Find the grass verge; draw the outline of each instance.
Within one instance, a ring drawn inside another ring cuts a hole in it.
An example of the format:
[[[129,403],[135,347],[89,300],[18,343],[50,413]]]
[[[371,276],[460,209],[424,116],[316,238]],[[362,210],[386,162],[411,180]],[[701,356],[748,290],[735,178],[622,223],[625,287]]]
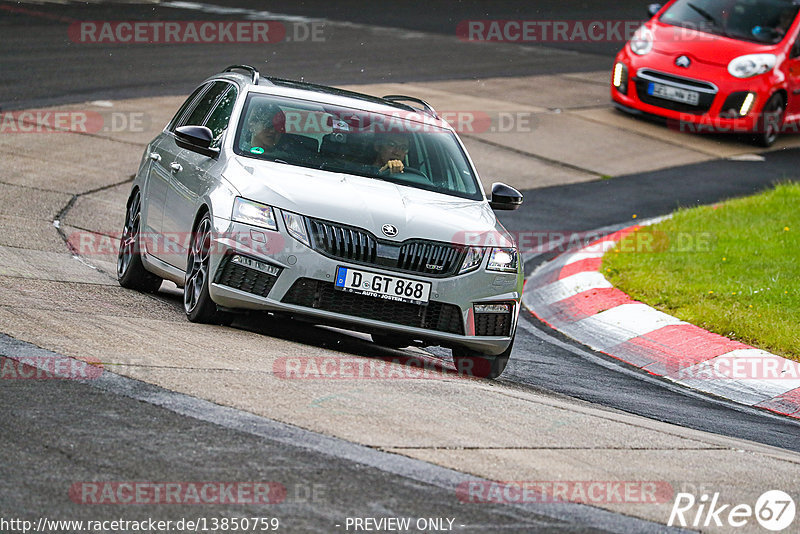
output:
[[[711,331],[800,362],[800,184],[785,183],[763,193],[710,206],[679,210],[672,218],[651,227],[644,227],[624,239],[603,257],[602,271],[612,284],[636,299],[673,316]]]

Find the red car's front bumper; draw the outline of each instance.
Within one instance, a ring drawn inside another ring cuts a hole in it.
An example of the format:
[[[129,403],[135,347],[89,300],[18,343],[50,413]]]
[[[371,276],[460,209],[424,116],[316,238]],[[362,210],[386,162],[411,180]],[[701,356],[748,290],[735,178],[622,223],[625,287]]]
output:
[[[614,86],[612,73],[611,94],[612,100],[623,110],[636,113],[643,113],[665,118],[671,128],[689,132],[706,133],[724,132],[741,133],[758,131],[762,128],[761,111],[776,87],[771,73],[740,80],[728,74],[727,67],[693,60],[689,68],[676,67],[673,56],[654,51],[644,56],[637,56],[631,53],[626,46],[617,56],[615,64],[622,63],[626,68],[625,78],[620,88]],[[698,105],[683,104],[647,94],[647,88],[652,82],[699,92],[700,98]],[[747,93],[753,93],[754,99],[748,113],[744,117],[738,114]],[[626,85],[627,92],[621,91]]]

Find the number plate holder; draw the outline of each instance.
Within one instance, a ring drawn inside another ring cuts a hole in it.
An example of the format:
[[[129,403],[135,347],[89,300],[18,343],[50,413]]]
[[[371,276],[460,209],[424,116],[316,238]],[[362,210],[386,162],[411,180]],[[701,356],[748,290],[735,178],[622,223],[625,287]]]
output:
[[[335,288],[342,291],[395,301],[423,305],[428,304],[432,285],[430,282],[416,280],[383,273],[378,273],[341,266],[336,268]]]
[[[648,84],[648,94],[655,97],[695,106],[699,105],[699,93],[695,91],[692,91],[652,82]]]

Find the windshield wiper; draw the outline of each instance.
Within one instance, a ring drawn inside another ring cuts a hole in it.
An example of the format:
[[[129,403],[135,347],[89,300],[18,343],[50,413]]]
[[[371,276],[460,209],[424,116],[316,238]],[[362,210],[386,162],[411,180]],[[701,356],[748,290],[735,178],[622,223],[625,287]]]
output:
[[[718,28],[720,27],[719,23],[714,16],[704,9],[688,1],[687,6],[689,7],[702,16],[705,20]]]
[[[692,9],[699,14],[710,24],[720,32],[723,36],[730,37],[727,31],[717,20],[714,16],[704,9],[690,2],[687,2],[687,6]]]

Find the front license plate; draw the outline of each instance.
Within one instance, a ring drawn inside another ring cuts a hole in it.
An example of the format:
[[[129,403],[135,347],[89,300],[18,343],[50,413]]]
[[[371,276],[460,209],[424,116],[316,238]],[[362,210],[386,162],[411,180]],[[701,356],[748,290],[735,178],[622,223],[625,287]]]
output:
[[[699,102],[699,94],[698,92],[686,90],[658,83],[649,83],[648,88],[648,94],[660,98],[696,106]]]
[[[428,303],[431,289],[431,283],[408,279],[400,277],[348,268],[339,266],[336,273],[335,287],[340,290],[389,300],[419,304]]]

